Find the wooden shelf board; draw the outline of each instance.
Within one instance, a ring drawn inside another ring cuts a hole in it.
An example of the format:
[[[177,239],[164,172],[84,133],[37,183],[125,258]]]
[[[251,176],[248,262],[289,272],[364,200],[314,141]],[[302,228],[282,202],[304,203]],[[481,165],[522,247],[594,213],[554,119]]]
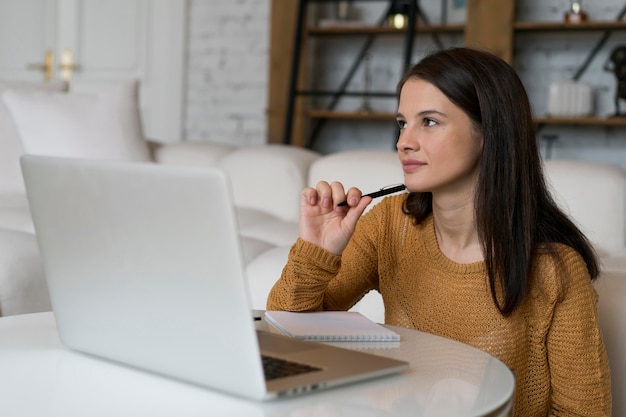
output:
[[[515,31],[592,31],[603,30],[626,29],[626,21],[593,21],[591,22],[573,24],[569,24],[562,22],[515,22],[513,26]]]
[[[353,35],[368,35],[366,34],[382,35],[386,34],[393,35],[405,35],[408,29],[397,29],[392,27],[364,25],[362,26],[346,26],[312,27],[307,29],[307,33],[312,36],[330,36]],[[430,26],[424,25],[418,25],[415,30],[416,34],[425,33],[462,33],[464,29],[464,25],[434,25]]]
[[[588,117],[549,117],[541,116],[534,119],[537,124],[554,125],[577,125],[600,126],[626,126],[626,117],[596,117],[592,116]]]
[[[626,126],[626,117],[553,117],[539,116],[534,118],[535,124],[548,125],[576,125],[599,126]],[[395,119],[396,114],[389,112],[371,112],[349,111],[337,111],[314,109],[306,111],[306,117],[321,119],[364,120],[383,120],[390,121]]]
[[[312,109],[305,112],[308,117],[320,119],[332,119],[355,120],[382,120],[391,121],[395,120],[396,114],[394,113],[379,112],[341,111],[319,110]]]

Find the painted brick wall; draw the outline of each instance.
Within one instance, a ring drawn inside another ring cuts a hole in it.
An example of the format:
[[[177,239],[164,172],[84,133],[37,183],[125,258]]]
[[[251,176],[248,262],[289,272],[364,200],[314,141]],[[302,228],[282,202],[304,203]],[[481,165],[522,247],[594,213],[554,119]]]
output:
[[[270,0],[189,0],[188,63],[184,137],[189,140],[236,144],[241,145],[260,144],[266,142],[266,111],[267,101]]]
[[[189,61],[186,119],[186,139],[233,143],[243,145],[265,142],[267,94],[270,0],[190,0]],[[546,113],[548,88],[551,82],[570,79],[602,36],[601,32],[565,33],[524,33],[516,36],[514,65],[527,88],[536,114]],[[626,128],[594,127],[550,127],[543,128],[539,134],[556,134],[558,139],[549,146],[547,141],[542,141],[542,151],[546,157],[596,160],[615,163],[626,167]],[[392,148],[395,142],[394,122],[330,122],[323,126],[313,148],[325,153],[352,148]],[[362,42],[362,38],[350,37],[319,41],[311,53],[315,58],[311,71],[316,82],[322,88],[336,86],[345,73]],[[580,80],[590,84],[594,89],[596,114],[604,116],[614,112],[613,100],[615,88],[614,76],[602,68],[615,45],[626,45],[626,31],[613,33]],[[380,37],[373,44],[369,62],[372,76],[371,91],[393,90],[401,74],[402,40],[396,37]],[[517,0],[516,15],[518,20],[539,21],[562,21],[563,12],[569,5],[569,0]],[[624,6],[623,0],[583,1],[583,5],[592,20],[614,20]],[[381,5],[355,2],[355,11],[363,20],[374,22],[380,17]],[[441,13],[440,0],[422,0],[421,5],[430,20],[438,23]],[[437,46],[431,36],[417,38],[413,60]],[[395,110],[395,99],[370,100],[369,106],[381,110]],[[338,106],[343,109],[358,109],[364,104],[360,98],[343,99]],[[461,35],[442,35],[439,40],[446,46],[462,45]],[[350,85],[350,89],[363,89],[364,75],[360,67]],[[626,102],[622,101],[622,108],[626,111]],[[327,11],[317,11],[322,17]]]

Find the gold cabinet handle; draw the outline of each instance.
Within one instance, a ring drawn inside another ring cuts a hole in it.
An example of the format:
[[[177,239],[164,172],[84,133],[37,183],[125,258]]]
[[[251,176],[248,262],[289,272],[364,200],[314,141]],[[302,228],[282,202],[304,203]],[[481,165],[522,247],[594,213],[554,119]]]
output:
[[[54,54],[51,50],[47,50],[45,54],[43,63],[33,63],[27,65],[27,69],[34,70],[38,70],[43,71],[44,75],[44,80],[48,81],[52,80],[53,76],[54,68]]]
[[[73,52],[69,49],[63,49],[59,66],[60,72],[60,78],[65,81],[69,83],[72,79],[73,71],[80,71],[80,65],[74,63]]]

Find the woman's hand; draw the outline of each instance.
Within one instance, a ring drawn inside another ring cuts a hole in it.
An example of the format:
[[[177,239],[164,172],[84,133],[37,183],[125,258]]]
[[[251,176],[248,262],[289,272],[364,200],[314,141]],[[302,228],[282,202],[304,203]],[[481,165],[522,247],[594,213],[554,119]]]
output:
[[[317,245],[336,255],[341,254],[354,232],[357,222],[367,206],[372,201],[371,197],[362,197],[361,191],[356,188],[350,188],[346,194],[342,184],[338,182],[329,183],[322,181],[313,188],[305,188],[302,192],[300,210],[299,233],[301,239]],[[347,206],[338,207],[342,201],[347,201]]]

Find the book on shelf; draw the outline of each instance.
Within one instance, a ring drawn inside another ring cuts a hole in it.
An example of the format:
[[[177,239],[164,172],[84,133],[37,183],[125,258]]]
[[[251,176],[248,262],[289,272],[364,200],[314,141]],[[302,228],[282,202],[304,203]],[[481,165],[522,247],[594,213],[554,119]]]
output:
[[[400,335],[357,312],[337,311],[309,312],[265,311],[265,320],[282,334],[292,337],[306,340],[328,342],[362,342],[385,341],[400,341]]]

